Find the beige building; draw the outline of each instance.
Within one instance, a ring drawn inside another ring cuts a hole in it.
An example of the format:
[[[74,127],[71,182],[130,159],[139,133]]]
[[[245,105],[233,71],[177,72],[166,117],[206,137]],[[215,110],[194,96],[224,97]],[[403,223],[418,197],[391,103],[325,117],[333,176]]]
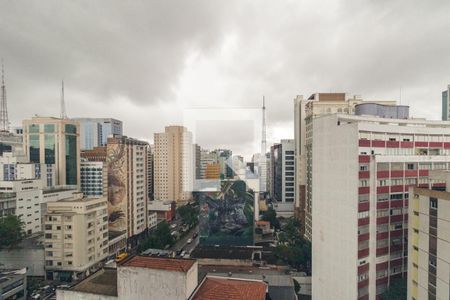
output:
[[[450,187],[450,172],[434,171],[430,175],[434,182],[446,185],[448,191],[440,191],[429,189],[415,187],[410,189],[409,220],[409,234],[408,239],[409,243],[408,248],[409,252],[408,267],[408,300],[431,299],[450,299]]]
[[[308,240],[312,240],[312,157],[313,153],[312,146],[313,142],[312,138],[313,120],[318,116],[337,113],[351,114],[355,114],[355,105],[363,103],[377,103],[385,105],[395,105],[397,101],[365,101],[359,96],[350,97],[345,93],[316,93],[305,99],[302,95],[298,95],[294,100],[295,158],[295,168],[296,172],[295,181],[295,211],[297,216],[305,226],[305,236]]]
[[[33,117],[32,120],[23,120],[23,144],[25,152],[30,162],[46,164],[54,164],[56,173],[56,185],[80,185],[80,152],[79,129],[79,123],[69,119],[64,119],[52,117]]]
[[[81,192],[76,196],[55,202],[51,202],[47,203],[47,212],[44,223],[45,237],[45,258],[46,278],[56,280],[66,280],[72,278],[84,277],[96,269],[96,265],[108,256],[108,225],[107,202],[106,198],[83,198]]]
[[[166,201],[166,200],[175,201],[178,203],[189,202],[192,198],[192,193],[195,170],[192,139],[192,135],[184,126],[167,126],[164,133],[155,133],[154,138],[155,145],[154,160],[154,186],[155,200],[159,200]]]
[[[129,238],[140,234],[147,229],[148,213],[147,209],[148,201],[147,158],[148,143],[124,136],[108,138],[106,162],[108,177],[108,203],[109,227],[110,231],[126,232]]]

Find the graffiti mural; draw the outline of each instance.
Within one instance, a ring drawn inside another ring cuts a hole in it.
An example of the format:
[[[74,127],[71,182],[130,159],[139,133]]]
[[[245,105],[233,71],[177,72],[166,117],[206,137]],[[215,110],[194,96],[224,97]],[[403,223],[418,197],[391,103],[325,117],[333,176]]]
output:
[[[107,156],[106,160],[108,168],[108,203],[109,225],[109,229],[115,231],[127,231],[127,179],[126,156],[126,147],[122,144],[108,144],[107,149]]]
[[[221,245],[234,246],[253,245],[254,196],[252,191],[247,191],[246,182],[239,180],[227,180],[221,182],[221,192],[201,192],[197,193],[200,206],[199,227],[200,245]]]

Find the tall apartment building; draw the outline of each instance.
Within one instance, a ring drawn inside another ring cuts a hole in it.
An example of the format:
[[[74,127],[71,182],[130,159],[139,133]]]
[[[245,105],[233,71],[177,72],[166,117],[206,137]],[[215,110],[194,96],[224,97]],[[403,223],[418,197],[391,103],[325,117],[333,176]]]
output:
[[[432,171],[429,177],[433,179],[434,189],[414,187],[410,189],[409,197],[410,201],[409,206],[409,221],[408,226],[409,230],[408,239],[409,243],[408,248],[409,253],[408,266],[408,294],[407,299],[411,300],[426,299],[450,299],[450,182],[450,172],[446,172]],[[439,191],[435,188],[444,187],[448,189]]]
[[[345,93],[315,93],[306,99],[302,96],[297,96],[294,100],[294,107],[295,153],[296,174],[295,178],[296,182],[295,211],[302,224],[305,224],[305,238],[311,241],[312,235],[312,184],[312,169],[311,165],[313,157],[313,151],[312,147],[313,143],[313,128],[312,124],[314,119],[319,116],[337,113],[351,114],[355,114],[355,106],[362,103],[376,103],[390,106],[397,103],[394,101],[365,101],[359,96],[350,97]]]
[[[295,161],[294,157],[295,149],[295,141],[292,139],[284,139],[278,144],[273,145],[271,148],[271,161],[270,165],[271,167],[270,174],[271,181],[270,185],[271,189],[270,194],[273,200],[274,209],[276,210],[278,215],[286,217],[293,216],[294,212],[295,182]]]
[[[73,118],[80,123],[80,144],[81,150],[91,150],[97,147],[102,146],[106,146],[108,137],[116,135],[120,136],[123,135],[123,126],[122,121],[116,119],[110,118]]]
[[[449,169],[450,157],[450,122],[404,119],[405,107],[379,107],[380,111],[391,110],[401,119],[394,119],[368,115],[367,110],[363,109],[364,115],[353,115],[337,114],[318,117],[313,120],[313,143],[314,153],[311,166],[313,184],[312,189],[313,201],[312,214],[314,222],[312,229],[312,287],[313,299],[374,299],[386,290],[392,279],[400,277],[406,278],[408,253],[408,215],[407,211],[409,198],[408,189],[412,186],[426,187],[430,184],[428,171],[438,169]]]
[[[197,144],[193,144],[193,149],[195,173],[194,179],[201,179],[201,154],[202,150],[200,146]]]
[[[155,150],[154,155],[154,191],[156,200],[166,201],[168,200],[184,203],[192,199],[192,194],[195,171],[192,139],[192,135],[184,126],[167,126],[164,133],[154,133]]]
[[[47,203],[47,213],[45,217],[44,227],[45,231],[45,260],[46,278],[49,280],[61,280],[66,281],[72,279],[83,278],[96,269],[98,263],[108,256],[108,224],[107,201],[105,197],[99,198],[82,198],[82,194],[80,193],[73,197],[58,201]]]
[[[69,119],[64,119],[49,117],[33,117],[32,120],[23,120],[23,143],[26,154],[30,162],[55,165],[56,177],[56,185],[79,185],[80,181],[80,163],[79,123]]]
[[[107,172],[106,163],[99,161],[88,161],[83,158],[80,164],[81,176],[80,175],[81,180],[80,189],[83,193],[85,197],[101,197],[107,195]]]
[[[447,121],[450,120],[450,84],[449,84],[446,90],[442,92],[442,119],[443,121]]]
[[[150,201],[154,200],[154,146],[149,144],[147,156],[148,154],[147,161],[147,169],[148,195],[148,200]]]
[[[147,157],[148,144],[149,143],[124,136],[116,136],[108,139],[107,146],[107,155],[106,160],[108,179],[108,198],[109,228],[113,231],[126,231],[129,238],[133,237],[140,234],[146,230],[148,217],[147,216],[148,194],[147,187],[148,183],[147,178]]]

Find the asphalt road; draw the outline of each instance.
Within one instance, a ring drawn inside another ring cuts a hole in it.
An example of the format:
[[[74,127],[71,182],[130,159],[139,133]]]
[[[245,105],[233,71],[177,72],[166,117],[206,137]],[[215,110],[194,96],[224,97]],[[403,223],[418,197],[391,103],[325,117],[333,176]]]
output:
[[[199,239],[198,236],[194,240],[193,237],[194,233],[199,231],[199,229],[197,225],[196,227],[192,228],[186,235],[179,240],[172,246],[171,250],[175,251],[184,250],[188,253],[190,253],[198,244]],[[187,242],[188,239],[193,239],[191,243],[189,245]]]

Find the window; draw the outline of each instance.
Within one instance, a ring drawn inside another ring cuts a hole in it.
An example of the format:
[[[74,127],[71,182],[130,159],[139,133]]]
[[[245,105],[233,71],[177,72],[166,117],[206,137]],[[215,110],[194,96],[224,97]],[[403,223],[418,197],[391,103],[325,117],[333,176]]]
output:
[[[360,179],[359,182],[359,187],[365,187],[369,186],[369,184],[368,180],[364,179]]]
[[[368,171],[369,170],[369,166],[367,165],[360,165],[360,171]]]
[[[438,202],[436,198],[430,198],[430,208],[435,209],[439,208],[438,207]]]
[[[358,218],[360,219],[369,217],[369,211],[365,211],[361,212],[358,212]]]

